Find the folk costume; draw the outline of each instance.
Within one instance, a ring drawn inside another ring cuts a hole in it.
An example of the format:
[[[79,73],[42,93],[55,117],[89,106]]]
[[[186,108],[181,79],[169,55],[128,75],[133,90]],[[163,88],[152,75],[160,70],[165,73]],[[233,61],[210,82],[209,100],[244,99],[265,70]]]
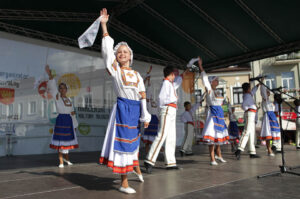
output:
[[[57,87],[56,82],[53,78],[52,80],[49,80],[47,84],[48,90],[53,97],[58,115],[56,119],[55,125],[50,146],[50,148],[55,149],[64,154],[68,154],[69,150],[72,149],[79,148],[75,130],[78,126],[78,123],[76,119],[75,115],[71,115],[72,112],[74,112],[74,109],[70,98],[66,97],[62,97],[58,91]]]
[[[102,53],[108,73],[110,74],[113,80],[114,90],[117,96],[117,102],[113,107],[110,117],[103,145],[99,162],[112,169],[113,173],[125,175],[132,172],[134,167],[139,166],[138,156],[140,139],[139,122],[150,122],[152,116],[147,112],[146,101],[146,95],[144,83],[142,78],[138,72],[130,68],[120,67],[116,60],[115,54],[121,45],[127,45],[131,53],[131,64],[133,59],[133,54],[126,42],[120,42],[113,50],[114,40],[109,35],[105,35],[102,40]]]

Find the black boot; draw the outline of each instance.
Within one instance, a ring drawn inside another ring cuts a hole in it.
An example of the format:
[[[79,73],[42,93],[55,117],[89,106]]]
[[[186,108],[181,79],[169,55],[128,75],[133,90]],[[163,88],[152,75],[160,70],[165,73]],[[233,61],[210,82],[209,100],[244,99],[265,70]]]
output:
[[[235,153],[235,155],[238,161],[240,158],[241,152],[242,151],[238,149]]]
[[[167,170],[179,170],[179,167],[178,166],[175,166],[171,167],[166,167]]]
[[[180,152],[181,157],[185,156],[184,155],[184,153],[181,149]]]
[[[145,165],[146,171],[149,175],[150,174],[152,173],[152,167],[154,167],[150,164],[146,162],[144,162],[144,167]]]
[[[260,156],[255,154],[250,154],[250,158],[260,158]]]

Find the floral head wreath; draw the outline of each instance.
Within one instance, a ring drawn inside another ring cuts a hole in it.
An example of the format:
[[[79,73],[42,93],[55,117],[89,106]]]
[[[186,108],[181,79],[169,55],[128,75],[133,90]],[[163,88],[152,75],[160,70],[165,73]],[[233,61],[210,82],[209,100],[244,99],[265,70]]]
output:
[[[114,47],[114,53],[116,57],[117,53],[117,52],[120,46],[124,45],[125,47],[126,45],[129,50],[131,55],[130,62],[130,67],[132,65],[133,59],[133,51],[132,50],[127,43],[128,42],[122,42],[124,41],[120,42]]]

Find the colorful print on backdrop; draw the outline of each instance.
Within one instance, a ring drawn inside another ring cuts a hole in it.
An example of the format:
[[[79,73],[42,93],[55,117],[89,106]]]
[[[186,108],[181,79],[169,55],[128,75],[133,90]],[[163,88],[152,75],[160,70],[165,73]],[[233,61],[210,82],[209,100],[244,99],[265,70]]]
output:
[[[0,102],[6,105],[12,104],[14,102],[15,96],[15,89],[9,88],[0,88]]]
[[[80,123],[78,127],[79,132],[83,135],[88,135],[90,133],[91,129],[90,125],[89,125],[85,123]]]
[[[40,83],[38,87],[38,92],[41,97],[45,99],[50,99],[52,98],[51,94],[47,91],[47,82],[49,81],[44,81]]]
[[[81,83],[79,77],[72,73],[68,73],[61,76],[58,81],[58,86],[61,83],[65,83],[68,87],[67,96],[70,97],[74,97],[78,95],[80,91],[81,87]]]

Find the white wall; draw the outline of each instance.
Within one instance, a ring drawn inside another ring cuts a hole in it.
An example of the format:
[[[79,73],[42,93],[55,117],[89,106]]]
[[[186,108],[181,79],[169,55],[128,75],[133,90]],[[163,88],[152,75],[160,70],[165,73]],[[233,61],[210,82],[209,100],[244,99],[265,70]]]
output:
[[[0,88],[13,88],[15,92],[14,103],[14,115],[18,115],[18,111],[17,107],[19,103],[23,103],[23,114],[21,119],[10,119],[0,113],[0,121],[2,125],[13,123],[16,129],[13,140],[13,155],[39,154],[56,153],[56,151],[49,148],[51,137],[50,129],[53,128],[53,122],[51,123],[50,118],[54,116],[48,113],[55,111],[50,107],[51,100],[46,100],[47,104],[46,116],[44,118],[42,104],[44,100],[38,93],[36,88],[34,88],[34,83],[40,80],[39,83],[47,79],[44,69],[46,63],[56,70],[57,74],[57,80],[63,75],[67,73],[75,74],[80,80],[81,86],[79,93],[74,98],[75,107],[81,106],[83,97],[87,94],[92,94],[93,108],[99,108],[104,111],[99,113],[88,110],[86,111],[81,110],[77,111],[77,116],[79,123],[83,123],[88,125],[90,129],[90,133],[86,135],[77,132],[78,140],[80,148],[73,151],[96,151],[101,150],[109,114],[112,107],[116,100],[116,96],[113,91],[112,82],[105,69],[103,61],[99,53],[79,49],[28,38],[0,32],[0,72],[11,73],[21,73],[26,75],[30,78],[24,79],[16,78],[11,80],[19,84],[19,87],[0,84]],[[164,66],[137,61],[135,60],[133,66],[143,77],[151,64],[153,66],[152,73],[152,80],[153,94],[157,98],[163,78],[162,71]],[[190,95],[185,93],[180,88],[178,91],[179,101],[177,123],[177,145],[180,145],[183,135],[183,126],[180,121],[179,116],[183,111],[183,102],[190,99]],[[5,138],[0,126],[0,156],[5,155]],[[30,101],[36,101],[37,106],[37,110],[35,114],[28,114],[29,105]],[[10,79],[0,76],[1,83]],[[92,119],[80,118],[80,115],[92,117]],[[7,106],[2,103],[2,107],[7,108]]]

